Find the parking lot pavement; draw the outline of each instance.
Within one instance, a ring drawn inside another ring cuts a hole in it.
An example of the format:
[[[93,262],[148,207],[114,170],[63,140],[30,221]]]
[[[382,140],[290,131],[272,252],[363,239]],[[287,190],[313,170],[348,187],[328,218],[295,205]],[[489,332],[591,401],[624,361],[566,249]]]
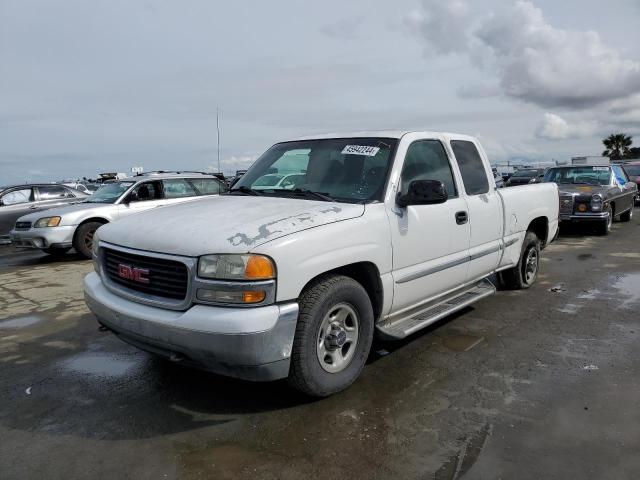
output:
[[[100,331],[82,301],[81,279],[93,266],[72,256],[60,262],[37,253],[19,254],[3,246],[0,256],[0,478],[263,478],[473,478],[638,478],[640,474],[640,346],[640,274],[639,221],[628,224],[616,223],[609,238],[568,231],[543,253],[541,278],[530,291],[502,292],[401,343],[377,343],[361,378],[348,390],[325,400],[309,401],[280,384],[251,384],[190,370],[151,357]]]

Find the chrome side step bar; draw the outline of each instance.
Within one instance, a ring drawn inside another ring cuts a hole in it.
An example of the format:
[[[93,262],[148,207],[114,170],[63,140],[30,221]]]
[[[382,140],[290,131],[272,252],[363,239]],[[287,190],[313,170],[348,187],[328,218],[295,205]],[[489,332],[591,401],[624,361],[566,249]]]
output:
[[[394,339],[402,339],[431,324],[486,297],[495,293],[497,288],[487,279],[483,279],[470,287],[465,288],[435,301],[422,307],[419,311],[415,311],[402,318],[384,320],[377,325],[377,329],[386,337]]]

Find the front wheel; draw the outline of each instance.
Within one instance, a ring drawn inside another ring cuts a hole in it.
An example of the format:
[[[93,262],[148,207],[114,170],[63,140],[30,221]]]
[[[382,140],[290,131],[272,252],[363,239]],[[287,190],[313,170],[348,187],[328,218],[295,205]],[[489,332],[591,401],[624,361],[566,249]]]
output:
[[[619,216],[621,222],[630,222],[633,216],[633,207],[629,209],[629,210]]]
[[[606,220],[602,221],[599,226],[599,233],[602,235],[607,235],[610,233],[613,222],[613,211],[610,205],[608,205],[606,211],[608,214]]]
[[[374,317],[370,298],[362,285],[349,277],[338,275],[324,275],[313,282],[302,294],[299,300],[300,310],[292,351],[290,372],[288,380],[292,386],[310,396],[325,397],[345,389],[356,380],[364,366],[370,350],[374,331]]]
[[[510,269],[500,272],[500,279],[503,286],[508,289],[525,289],[529,288],[534,284],[538,274],[539,269],[540,249],[540,241],[535,233],[528,231],[525,236],[518,264]]]
[[[77,252],[86,258],[92,258],[92,252],[93,238],[96,231],[103,224],[99,222],[88,222],[79,226],[77,229],[74,237],[73,246]]]

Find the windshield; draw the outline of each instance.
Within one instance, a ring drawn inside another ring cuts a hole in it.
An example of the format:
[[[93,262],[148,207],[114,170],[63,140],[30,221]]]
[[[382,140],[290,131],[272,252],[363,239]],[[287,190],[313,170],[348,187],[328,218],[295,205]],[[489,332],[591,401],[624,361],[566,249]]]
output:
[[[640,176],[640,165],[626,165],[625,164],[624,169],[627,173],[629,176],[634,177]]]
[[[113,182],[111,183],[104,184],[93,193],[86,201],[88,203],[115,203],[121,195],[131,187],[136,182]]]
[[[348,138],[294,141],[275,145],[259,158],[249,171],[235,184],[231,192],[247,194],[250,192],[267,196],[278,196],[309,195],[305,198],[317,200],[323,198],[316,194],[323,194],[325,200],[332,200],[352,203],[381,200],[387,175],[398,139],[370,137],[372,138]]]
[[[529,169],[528,170],[524,170],[518,171],[512,176],[515,177],[532,178],[542,173],[542,171],[541,170]]]
[[[579,167],[553,168],[548,170],[544,178],[544,182],[552,182],[562,184],[577,184],[608,185],[610,182],[610,168],[605,166],[583,166]]]

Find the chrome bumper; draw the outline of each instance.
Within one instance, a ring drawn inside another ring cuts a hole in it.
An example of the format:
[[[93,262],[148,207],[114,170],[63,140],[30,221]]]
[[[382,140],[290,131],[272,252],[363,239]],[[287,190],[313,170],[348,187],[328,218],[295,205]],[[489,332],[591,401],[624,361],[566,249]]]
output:
[[[97,273],[90,273],[84,280],[85,301],[100,323],[111,330],[124,341],[144,350],[178,360],[186,364],[224,375],[255,381],[277,380],[288,376],[291,352],[298,315],[298,303],[249,308],[235,308],[195,305],[186,311],[176,311],[140,304],[114,294],[105,287]]]
[[[24,248],[35,248],[39,249],[55,247],[60,248],[65,248],[72,247],[73,238],[76,228],[75,224],[72,226],[46,227],[42,228],[32,228],[29,230],[11,230],[10,235],[11,242],[15,247]]]
[[[589,213],[577,214],[570,214],[572,215],[562,214],[560,216],[560,221],[602,221],[607,220],[609,216],[608,212],[599,212],[595,213],[590,211]]]

